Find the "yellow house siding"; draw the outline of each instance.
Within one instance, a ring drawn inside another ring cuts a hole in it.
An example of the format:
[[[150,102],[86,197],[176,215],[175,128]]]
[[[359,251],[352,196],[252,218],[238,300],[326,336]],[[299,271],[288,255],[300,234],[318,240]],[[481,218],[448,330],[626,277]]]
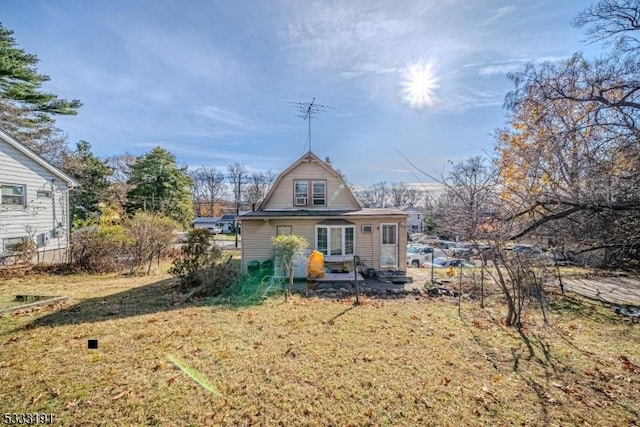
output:
[[[271,237],[276,235],[277,226],[291,226],[293,234],[304,237],[308,240],[310,249],[316,248],[315,226],[325,219],[324,218],[294,218],[288,219],[250,220],[244,219],[242,223],[242,268],[245,272],[248,261],[255,260],[262,261],[273,258],[273,253],[271,241]],[[379,217],[369,218],[347,218],[355,224],[356,253],[367,268],[380,269],[380,223],[398,223],[398,269],[406,269],[406,228],[400,225],[405,221],[400,221],[396,218],[388,217]],[[372,233],[362,233],[362,225],[372,225]]]
[[[276,187],[267,203],[262,210],[303,209],[306,207],[294,206],[294,180],[324,180],[327,182],[326,189],[327,192],[326,197],[327,202],[326,206],[318,207],[313,207],[314,210],[329,209],[338,209],[342,210],[359,209],[359,206],[353,201],[349,195],[349,190],[345,186],[344,182],[328,172],[325,168],[321,166],[315,161],[304,161],[280,179],[277,189]],[[305,208],[312,208],[308,206]]]
[[[255,260],[263,261],[274,258],[271,239],[277,232],[277,226],[291,226],[293,234],[306,238],[309,243],[309,249],[315,249],[315,225],[318,221],[315,219],[293,219],[271,220],[265,221],[261,220],[242,220],[242,268],[245,272],[248,261]]]

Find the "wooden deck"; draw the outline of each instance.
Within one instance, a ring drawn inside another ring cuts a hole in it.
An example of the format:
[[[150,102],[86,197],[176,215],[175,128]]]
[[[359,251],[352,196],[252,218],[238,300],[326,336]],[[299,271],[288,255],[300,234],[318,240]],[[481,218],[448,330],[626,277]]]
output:
[[[348,273],[325,273],[324,277],[320,278],[309,278],[309,280],[313,280],[320,283],[329,283],[350,282],[354,282],[354,272]],[[357,281],[364,281],[363,277],[359,272],[357,275]]]

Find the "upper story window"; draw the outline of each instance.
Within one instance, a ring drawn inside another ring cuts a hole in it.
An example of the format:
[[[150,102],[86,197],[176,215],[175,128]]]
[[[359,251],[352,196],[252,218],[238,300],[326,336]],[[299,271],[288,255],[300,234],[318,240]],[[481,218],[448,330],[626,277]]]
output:
[[[322,180],[318,181],[314,180],[294,180],[294,206],[326,206],[326,181]]]
[[[312,198],[313,206],[326,206],[326,181],[313,181],[312,186]]]
[[[294,206],[308,206],[308,185],[309,187],[308,181],[304,180],[295,180],[294,183]]]
[[[26,195],[25,186],[21,185],[9,184],[0,184],[0,195],[1,193],[0,203],[1,205],[22,206],[26,206]]]

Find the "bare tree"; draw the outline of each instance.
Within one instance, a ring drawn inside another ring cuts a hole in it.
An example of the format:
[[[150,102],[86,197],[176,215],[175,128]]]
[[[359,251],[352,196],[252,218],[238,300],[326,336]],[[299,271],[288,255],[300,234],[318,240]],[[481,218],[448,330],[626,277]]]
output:
[[[192,198],[198,215],[202,214],[203,207],[207,217],[215,215],[216,206],[225,195],[227,191],[226,181],[223,173],[214,167],[209,167],[203,166],[189,173],[193,181],[192,194]]]
[[[384,181],[373,184],[370,188],[372,194],[373,202],[379,207],[383,207],[387,204],[389,187],[387,183]]]
[[[579,252],[604,251],[604,262],[629,260],[639,262],[640,236],[633,230],[640,221],[640,174],[640,148],[637,143],[640,132],[640,62],[633,56],[623,58],[615,54],[590,62],[578,54],[563,64],[528,65],[523,72],[512,75],[516,88],[507,98],[507,105],[510,109],[509,127],[497,135],[497,150],[499,154],[504,200],[520,207],[514,210],[514,218],[518,219],[519,228],[511,237],[515,239],[534,233],[561,238]]]
[[[242,192],[243,186],[246,182],[248,172],[245,166],[237,162],[227,166],[228,176],[227,176],[229,183],[232,187],[232,191],[234,195],[234,200],[237,206],[239,205],[242,196]]]
[[[441,177],[441,182],[444,186],[445,190],[436,201],[434,208],[434,213],[438,220],[436,224],[436,230],[439,234],[453,238],[458,238],[470,241],[474,241],[485,237],[484,229],[488,220],[492,217],[495,207],[497,194],[496,189],[496,172],[491,163],[480,157],[473,157],[464,161],[454,164],[452,170],[445,176]]]
[[[136,156],[126,152],[125,153],[108,157],[105,161],[106,164],[112,172],[110,176],[111,188],[111,204],[118,207],[119,212],[124,212],[124,207],[126,203],[126,195],[130,188],[127,183],[131,175],[131,169],[136,160]]]
[[[389,192],[389,201],[392,206],[398,208],[405,206],[407,203],[407,192],[409,188],[406,183],[402,182],[392,182],[389,186],[388,190]]]
[[[244,201],[247,203],[252,205],[257,204],[263,200],[276,177],[276,175],[273,171],[269,170],[267,171],[254,172],[247,177],[247,184],[244,190]]]
[[[602,0],[589,6],[574,18],[573,24],[580,28],[585,27],[588,37],[593,41],[613,44],[615,48],[624,52],[632,52],[637,50],[640,45],[640,41],[638,36],[640,29],[640,3],[636,0]]]

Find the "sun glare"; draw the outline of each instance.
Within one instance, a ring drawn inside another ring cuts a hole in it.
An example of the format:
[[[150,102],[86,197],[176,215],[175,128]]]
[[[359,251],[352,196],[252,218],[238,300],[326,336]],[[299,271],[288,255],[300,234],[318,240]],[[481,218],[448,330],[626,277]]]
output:
[[[428,62],[415,64],[407,67],[403,73],[403,79],[401,83],[402,91],[402,99],[412,108],[419,109],[423,109],[435,106],[440,101],[435,94],[435,90],[439,88],[439,79],[435,74],[434,65]]]

